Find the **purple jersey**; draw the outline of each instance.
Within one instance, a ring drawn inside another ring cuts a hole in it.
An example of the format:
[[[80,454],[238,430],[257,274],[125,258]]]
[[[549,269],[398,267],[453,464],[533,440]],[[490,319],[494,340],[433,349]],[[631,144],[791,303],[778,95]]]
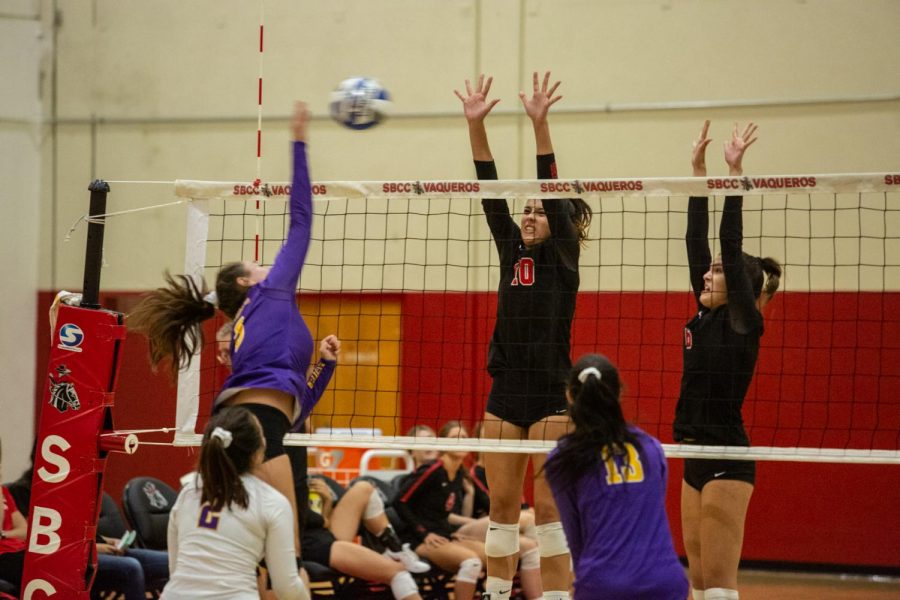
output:
[[[564,486],[554,477],[558,472],[554,459],[558,451],[552,450],[545,469],[559,512],[571,553],[575,572],[575,599],[684,600],[688,594],[688,581],[675,553],[665,509],[667,474],[667,464],[660,442],[635,427],[630,427],[640,442],[639,449],[628,443],[628,464],[621,455],[607,461],[599,460],[595,467],[585,470],[574,485]]]
[[[311,187],[303,142],[294,142],[293,178],[290,197],[290,223],[287,238],[265,280],[250,288],[244,305],[236,316],[231,343],[232,371],[215,402],[217,406],[244,389],[274,389],[294,396],[300,409],[295,422],[301,422],[308,415],[328,381],[333,370],[333,365],[324,364],[322,369],[315,369],[309,383],[306,375],[313,349],[312,336],[299,311],[296,300],[297,286],[309,244],[312,218]]]

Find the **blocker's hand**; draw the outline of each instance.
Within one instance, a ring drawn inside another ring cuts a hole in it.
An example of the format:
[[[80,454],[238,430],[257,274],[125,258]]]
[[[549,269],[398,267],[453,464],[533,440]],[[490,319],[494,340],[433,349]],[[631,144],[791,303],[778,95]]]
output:
[[[485,74],[481,74],[476,83],[474,90],[469,80],[465,80],[466,91],[467,95],[463,96],[458,90],[454,90],[455,95],[462,101],[466,119],[470,122],[482,121],[501,99],[486,100],[492,84],[492,77],[489,76],[485,82]]]

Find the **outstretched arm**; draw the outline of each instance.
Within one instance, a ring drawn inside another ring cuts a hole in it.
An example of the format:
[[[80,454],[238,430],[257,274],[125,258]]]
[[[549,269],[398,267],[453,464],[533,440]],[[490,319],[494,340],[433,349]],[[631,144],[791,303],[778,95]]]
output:
[[[538,179],[557,179],[557,171],[548,118],[549,109],[563,97],[554,94],[561,84],[560,80],[550,84],[551,71],[547,71],[541,81],[538,72],[533,73],[533,89],[530,99],[524,91],[519,95],[526,113],[532,122],[535,136],[537,168]],[[570,203],[566,200],[548,200],[542,202],[552,237],[564,243],[564,252],[569,258],[568,263],[577,266],[577,258],[579,250],[579,234],[570,216]]]
[[[454,90],[455,95],[461,100],[468,124],[470,143],[478,180],[496,180],[498,176],[489,144],[484,123],[485,118],[499,101],[499,99],[487,100],[493,77],[486,78],[482,73],[473,87],[470,81],[466,80],[466,95],[461,94],[458,90]],[[510,214],[506,200],[482,198],[482,206],[499,252],[501,242],[519,238],[520,233]]]
[[[291,125],[293,137],[293,177],[290,198],[290,225],[286,241],[277,256],[274,264],[265,281],[266,287],[295,292],[309,244],[312,219],[312,193],[306,155],[306,146],[307,126],[310,114],[305,103],[296,102]]]
[[[701,307],[699,299],[704,286],[703,278],[711,263],[711,253],[708,240],[709,222],[707,197],[690,197],[688,207],[688,220],[686,236],[686,242],[691,285],[699,308]],[[706,148],[712,140],[707,137],[710,121],[706,120],[699,136],[694,142],[692,148],[692,160],[693,176],[698,177],[705,177],[707,173],[705,157]]]
[[[484,74],[480,74],[474,89],[469,80],[465,80],[466,96],[462,95],[458,90],[454,90],[455,95],[462,101],[465,115],[468,123],[470,142],[473,160],[478,161],[493,161],[484,123],[485,118],[500,100],[496,99],[488,100],[488,96],[492,82],[492,77],[485,78]]]
[[[747,334],[758,326],[761,318],[758,311],[752,284],[745,268],[742,246],[742,210],[743,198],[739,196],[728,196],[725,201],[720,228],[720,242],[722,250],[722,261],[728,295],[729,312],[732,328],[738,333]],[[725,142],[725,159],[729,166],[730,175],[739,176],[743,174],[742,161],[746,149],[756,141],[755,133],[758,126],[751,122],[745,128],[742,133],[738,134],[738,126],[735,122],[731,140]]]
[[[547,116],[550,107],[563,97],[554,95],[561,82],[557,81],[551,86],[549,85],[551,72],[547,71],[541,83],[537,72],[533,72],[533,87],[532,96],[529,98],[524,91],[520,91],[519,96],[526,112],[532,122],[535,136],[537,156],[552,154],[553,149]]]

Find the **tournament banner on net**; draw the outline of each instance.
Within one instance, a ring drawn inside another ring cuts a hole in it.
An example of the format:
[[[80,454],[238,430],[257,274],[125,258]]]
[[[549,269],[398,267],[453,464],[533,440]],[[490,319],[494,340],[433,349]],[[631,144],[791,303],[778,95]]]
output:
[[[88,565],[96,562],[95,533],[105,459],[100,456],[100,432],[110,426],[109,409],[113,403],[120,343],[126,336],[121,314],[103,310],[91,310],[62,304],[59,309],[55,325],[52,329],[52,343],[44,387],[35,459],[28,533],[22,589],[22,598],[89,598],[89,585],[93,577],[93,567],[89,572]]]

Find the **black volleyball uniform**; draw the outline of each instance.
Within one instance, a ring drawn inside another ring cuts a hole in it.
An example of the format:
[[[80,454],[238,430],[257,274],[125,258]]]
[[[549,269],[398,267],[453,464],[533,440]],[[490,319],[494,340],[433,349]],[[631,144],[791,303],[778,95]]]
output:
[[[699,302],[704,285],[703,277],[710,267],[711,255],[708,240],[708,199],[704,197],[690,197],[686,240],[692,287],[697,301],[698,313],[685,327],[683,339],[683,375],[674,424],[674,440],[685,443],[733,446],[749,446],[749,440],[744,427],[741,410],[756,365],[763,328],[763,319],[758,309],[752,284],[745,270],[742,249],[742,197],[728,196],[725,202],[720,228],[720,240],[728,303],[710,311]],[[755,463],[751,461],[736,461],[701,459],[686,459],[684,480],[698,491],[709,481],[716,479],[731,479],[755,483]]]
[[[436,460],[425,463],[402,479],[396,500],[393,505],[403,523],[403,528],[397,533],[404,542],[409,542],[413,549],[422,543],[429,532],[449,538],[456,529],[449,521],[449,515],[457,501],[463,494],[463,473],[461,469],[457,471],[456,476],[451,480],[441,460]]]
[[[330,567],[330,560],[331,548],[336,540],[332,532],[326,528],[323,516],[311,508],[307,507],[303,518],[306,526],[302,532],[301,545],[303,552],[303,560],[318,563]]]
[[[571,219],[572,203],[567,200],[547,200],[542,202],[550,230],[550,239],[527,249],[522,240],[520,227],[511,216],[505,199],[483,199],[482,204],[500,259],[500,279],[496,323],[490,345],[487,368],[493,380],[486,410],[504,420],[525,429],[547,416],[566,413],[565,381],[571,368],[570,339],[577,291],[580,283],[578,265],[580,250],[579,233]],[[556,171],[554,154],[537,156],[538,177],[543,179],[555,178]],[[478,179],[498,179],[494,161],[475,161]]]
[[[473,513],[472,517],[477,519],[489,515],[490,505],[490,497],[489,490],[487,486],[486,473],[484,467],[476,464],[471,467],[469,471],[469,475],[473,485],[474,491]],[[460,504],[460,511],[454,510],[454,512],[461,513],[461,502]]]

